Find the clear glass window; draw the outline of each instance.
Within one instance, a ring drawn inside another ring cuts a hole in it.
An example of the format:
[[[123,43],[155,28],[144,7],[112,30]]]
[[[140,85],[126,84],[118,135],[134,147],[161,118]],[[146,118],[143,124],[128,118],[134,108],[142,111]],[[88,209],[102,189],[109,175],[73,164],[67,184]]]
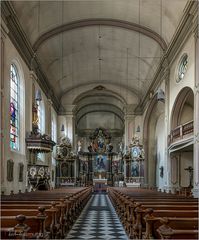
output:
[[[184,77],[187,70],[188,62],[188,55],[186,54],[184,54],[181,59],[180,64],[179,62],[178,72],[178,76],[176,82],[180,82]]]

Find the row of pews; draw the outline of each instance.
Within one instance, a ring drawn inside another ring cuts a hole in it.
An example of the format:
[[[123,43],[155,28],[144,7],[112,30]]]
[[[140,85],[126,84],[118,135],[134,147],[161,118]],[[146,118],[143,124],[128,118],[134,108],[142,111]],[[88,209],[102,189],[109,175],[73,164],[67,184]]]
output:
[[[198,199],[188,198],[167,193],[163,193],[152,190],[140,189],[118,188],[108,188],[108,194],[125,229],[130,239],[198,239]]]
[[[56,189],[49,191],[38,191],[6,196],[1,196],[1,239],[64,239],[75,221],[90,198],[92,193],[92,187],[79,188],[77,188]]]

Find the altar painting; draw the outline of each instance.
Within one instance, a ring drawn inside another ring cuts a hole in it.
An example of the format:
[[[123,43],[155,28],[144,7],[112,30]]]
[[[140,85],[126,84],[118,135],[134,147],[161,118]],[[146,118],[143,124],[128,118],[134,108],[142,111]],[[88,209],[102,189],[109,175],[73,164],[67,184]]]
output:
[[[132,161],[131,166],[131,176],[134,177],[139,177],[140,176],[139,165],[137,161]]]
[[[107,156],[99,155],[96,156],[95,167],[95,172],[103,172],[107,171]]]

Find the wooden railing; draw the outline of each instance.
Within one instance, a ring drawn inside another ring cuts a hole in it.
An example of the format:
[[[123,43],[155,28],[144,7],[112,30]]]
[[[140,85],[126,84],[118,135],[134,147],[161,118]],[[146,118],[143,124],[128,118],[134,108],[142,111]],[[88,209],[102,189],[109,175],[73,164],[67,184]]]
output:
[[[193,133],[194,127],[194,125],[193,120],[191,121],[176,127],[175,129],[171,130],[171,132],[168,136],[168,145],[169,145],[179,140],[187,137],[187,135]]]

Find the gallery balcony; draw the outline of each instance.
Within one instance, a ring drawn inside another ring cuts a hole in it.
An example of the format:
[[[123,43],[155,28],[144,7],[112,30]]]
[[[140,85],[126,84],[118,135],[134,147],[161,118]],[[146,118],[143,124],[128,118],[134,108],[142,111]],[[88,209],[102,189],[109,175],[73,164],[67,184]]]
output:
[[[177,126],[175,129],[171,130],[170,134],[168,136],[168,146],[169,146],[175,143],[180,142],[178,143],[185,141],[185,140],[190,138],[193,137],[194,128],[194,124],[193,120],[191,121],[190,121],[181,125]]]

